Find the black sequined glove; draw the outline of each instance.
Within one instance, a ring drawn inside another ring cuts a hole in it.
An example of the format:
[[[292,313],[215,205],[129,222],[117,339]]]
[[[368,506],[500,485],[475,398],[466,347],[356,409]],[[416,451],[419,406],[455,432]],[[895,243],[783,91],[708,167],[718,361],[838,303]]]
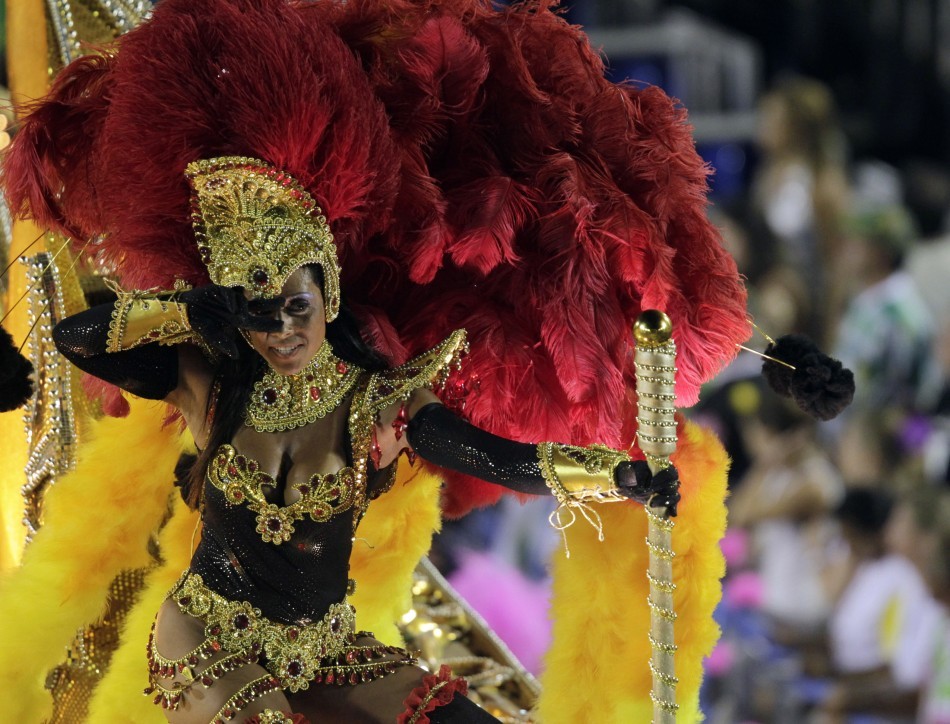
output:
[[[666,508],[669,516],[675,517],[678,503],[680,499],[678,471],[672,465],[653,474],[645,461],[637,460],[618,464],[615,473],[615,477],[620,493],[644,505],[648,504],[652,507]]]
[[[282,297],[255,301],[253,314],[249,309],[249,304],[240,288],[232,288],[211,284],[175,294],[177,300],[187,305],[187,316],[193,331],[215,352],[234,359],[238,354],[238,335],[241,330],[268,332],[279,331],[282,322],[270,316],[285,303]]]

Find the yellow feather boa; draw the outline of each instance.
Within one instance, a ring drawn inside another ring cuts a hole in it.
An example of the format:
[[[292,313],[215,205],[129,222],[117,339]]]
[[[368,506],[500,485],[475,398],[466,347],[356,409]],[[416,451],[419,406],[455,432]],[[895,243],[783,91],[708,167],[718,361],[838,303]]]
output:
[[[351,599],[357,611],[357,627],[372,631],[384,642],[400,646],[403,642],[395,623],[410,607],[412,573],[422,556],[426,555],[431,545],[432,536],[441,527],[441,514],[439,502],[440,479],[421,468],[410,466],[403,458],[399,465],[396,483],[393,488],[372,503],[358,529],[351,561],[351,575],[357,582],[356,594]]]
[[[143,696],[142,692],[148,684],[148,673],[145,654],[148,635],[157,612],[165,597],[188,564],[191,553],[191,540],[199,521],[197,512],[189,510],[179,496],[175,499],[174,514],[159,536],[159,544],[164,563],[150,572],[139,598],[125,620],[119,648],[114,653],[108,670],[96,689],[89,705],[88,722],[98,722],[146,724],[153,722],[160,724],[165,721],[160,708],[153,704],[151,697]]]
[[[65,658],[65,648],[84,624],[96,621],[103,612],[108,586],[118,571],[148,566],[152,561],[147,549],[148,537],[157,531],[165,514],[172,485],[174,467],[184,443],[175,429],[161,427],[167,409],[164,404],[142,400],[134,401],[128,419],[105,418],[93,424],[86,443],[81,448],[75,469],[57,482],[47,495],[44,524],[24,553],[22,564],[7,575],[0,588],[0,627],[3,631],[3,644],[0,648],[0,680],[8,694],[4,699],[4,719],[14,722],[41,722],[49,715],[51,699],[43,684],[48,671]]]
[[[570,559],[559,552],[555,554],[552,606],[553,642],[546,656],[539,713],[545,723],[594,721],[608,723],[650,722],[652,713],[651,689],[648,592],[648,552],[644,542],[647,530],[646,514],[639,506],[616,504],[599,506],[604,525],[605,542],[598,541],[596,531],[581,520],[567,530]],[[679,451],[673,458],[681,477],[682,500],[673,532],[676,622],[678,723],[700,722],[698,702],[702,658],[710,652],[720,633],[711,615],[721,596],[720,580],[726,569],[718,543],[726,529],[726,454],[714,435],[689,422],[681,427]]]

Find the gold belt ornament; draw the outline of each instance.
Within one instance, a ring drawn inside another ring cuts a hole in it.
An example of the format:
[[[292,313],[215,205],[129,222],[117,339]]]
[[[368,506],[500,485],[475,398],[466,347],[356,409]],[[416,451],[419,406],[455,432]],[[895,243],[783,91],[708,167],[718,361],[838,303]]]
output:
[[[271,621],[249,603],[228,600],[205,585],[201,576],[188,571],[171,594],[182,612],[205,621],[205,633],[212,646],[216,644],[230,652],[253,650],[264,654],[267,660],[267,669],[279,679],[282,687],[293,692],[307,688],[321,668],[321,660],[342,656],[355,638],[355,609],[345,601],[332,604],[322,620],[304,625],[287,625]]]

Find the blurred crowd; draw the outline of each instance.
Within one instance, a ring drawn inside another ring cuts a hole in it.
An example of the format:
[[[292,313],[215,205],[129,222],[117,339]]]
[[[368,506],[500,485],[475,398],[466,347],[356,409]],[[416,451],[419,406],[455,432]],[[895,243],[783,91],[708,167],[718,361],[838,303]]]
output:
[[[950,722],[950,359],[950,245],[948,181],[936,168],[915,168],[903,173],[877,160],[851,160],[828,88],[806,78],[785,78],[764,95],[759,110],[758,165],[747,197],[713,211],[749,285],[750,306],[761,350],[769,338],[792,332],[806,332],[855,373],[855,402],[835,421],[818,424],[763,387],[757,358],[745,353],[711,386],[692,415],[718,430],[734,461],[730,477],[730,527],[724,547],[729,567],[719,614],[724,637],[708,663],[705,706],[711,722]]]
[[[708,661],[702,703],[709,722],[950,723],[950,347],[950,174],[926,165],[899,171],[876,159],[853,160],[837,121],[832,93],[818,81],[793,76],[777,82],[761,99],[754,176],[746,195],[710,209],[748,284],[751,314],[758,329],[748,346],[763,350],[771,339],[790,332],[806,333],[855,373],[855,402],[835,421],[816,423],[763,385],[760,358],[745,351],[703,392],[700,404],[686,414],[717,431],[732,458],[729,532],[722,545],[729,566],[718,616],[724,636]],[[433,555],[465,594],[535,672],[549,632],[545,624],[525,629],[524,620],[545,620],[545,562],[560,542],[546,522],[552,503],[539,500],[522,507],[513,500],[446,526]],[[506,598],[519,600],[515,611],[499,604]]]

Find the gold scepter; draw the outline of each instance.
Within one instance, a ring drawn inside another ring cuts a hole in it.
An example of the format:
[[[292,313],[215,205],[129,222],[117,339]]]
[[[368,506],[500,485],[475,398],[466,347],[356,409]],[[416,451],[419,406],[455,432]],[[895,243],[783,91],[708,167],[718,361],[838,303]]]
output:
[[[656,310],[644,310],[633,327],[636,346],[635,360],[638,399],[637,434],[638,443],[653,474],[671,465],[669,458],[676,449],[675,392],[675,366],[676,348],[671,336],[672,326],[668,315]],[[653,724],[674,724],[677,710],[676,695],[674,622],[676,618],[673,599],[674,589],[672,563],[674,555],[671,540],[673,521],[668,517],[666,509],[653,509],[649,504],[645,506],[649,521],[647,544],[649,551],[649,569],[647,574],[650,584],[649,605],[651,612],[650,630],[652,687]]]

